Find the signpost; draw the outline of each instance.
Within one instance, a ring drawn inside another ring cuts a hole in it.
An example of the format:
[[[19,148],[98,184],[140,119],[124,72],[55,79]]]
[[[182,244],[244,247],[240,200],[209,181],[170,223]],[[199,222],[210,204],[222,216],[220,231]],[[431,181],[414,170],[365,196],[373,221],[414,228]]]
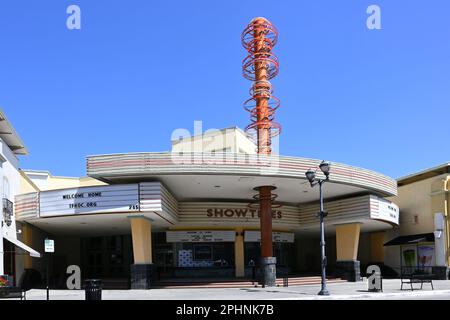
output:
[[[51,255],[50,254],[55,252],[55,241],[47,238],[44,240],[44,244],[45,252],[47,256],[47,272],[46,279],[47,277],[46,283],[47,281],[46,287],[47,297],[47,301],[50,300],[49,297],[49,273],[50,257]]]
[[[54,253],[55,251],[55,247],[54,240],[49,239],[45,239],[44,246],[45,244],[45,252],[48,253]]]

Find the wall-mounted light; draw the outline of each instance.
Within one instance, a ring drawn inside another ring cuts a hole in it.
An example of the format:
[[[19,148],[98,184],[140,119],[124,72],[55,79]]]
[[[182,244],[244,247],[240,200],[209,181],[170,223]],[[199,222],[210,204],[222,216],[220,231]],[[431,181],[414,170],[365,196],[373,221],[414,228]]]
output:
[[[436,239],[440,239],[442,236],[443,231],[441,230],[436,230],[435,232],[434,230],[434,235]]]

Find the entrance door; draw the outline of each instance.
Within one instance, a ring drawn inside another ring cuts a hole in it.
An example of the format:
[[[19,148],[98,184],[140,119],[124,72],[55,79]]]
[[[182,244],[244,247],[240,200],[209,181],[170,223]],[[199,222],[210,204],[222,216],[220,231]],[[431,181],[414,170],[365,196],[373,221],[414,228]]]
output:
[[[17,283],[15,267],[15,257],[16,251],[15,253],[16,248],[15,245],[5,239],[4,240],[4,274],[12,277],[14,281],[13,285],[16,285]]]
[[[174,249],[172,244],[167,244],[165,245],[158,245],[155,251],[155,257],[154,261],[158,269],[160,279],[161,278],[168,278],[173,276],[173,269],[175,265],[174,262]]]
[[[82,264],[82,270],[84,270],[86,278],[121,278],[128,279],[131,262],[131,236],[109,236],[107,237],[95,237],[82,239],[82,251],[83,255]]]

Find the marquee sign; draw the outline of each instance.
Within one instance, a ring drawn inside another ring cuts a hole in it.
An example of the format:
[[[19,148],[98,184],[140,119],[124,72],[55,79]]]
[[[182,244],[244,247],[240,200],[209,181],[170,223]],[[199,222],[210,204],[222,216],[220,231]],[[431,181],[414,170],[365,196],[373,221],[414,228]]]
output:
[[[370,215],[371,219],[381,220],[393,223],[397,225],[399,224],[399,207],[395,204],[389,201],[379,198],[376,201],[375,205],[371,208],[371,211]],[[378,206],[378,211],[377,208],[377,204]]]
[[[83,214],[101,213],[130,212],[137,212],[140,210],[139,199],[139,189],[138,184],[129,184],[125,185],[113,185],[93,187],[89,187],[75,188],[51,191],[45,191],[40,193],[40,217],[46,217]]]
[[[282,232],[273,232],[273,242],[278,243],[294,243],[295,239],[295,235],[294,233]],[[247,242],[260,242],[261,240],[261,235],[260,231],[246,231],[244,241]]]
[[[166,233],[167,239],[167,243],[198,242],[235,242],[236,235],[235,231],[169,231]]]

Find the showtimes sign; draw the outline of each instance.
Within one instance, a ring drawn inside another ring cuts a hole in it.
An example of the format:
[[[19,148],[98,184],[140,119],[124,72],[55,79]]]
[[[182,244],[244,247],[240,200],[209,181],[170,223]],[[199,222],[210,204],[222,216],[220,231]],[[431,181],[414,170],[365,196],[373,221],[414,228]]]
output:
[[[239,218],[246,219],[253,218],[251,219],[260,218],[260,211],[256,209],[246,208],[211,208],[206,210],[206,214],[208,218]],[[282,211],[272,210],[272,219],[282,219],[283,215]]]

